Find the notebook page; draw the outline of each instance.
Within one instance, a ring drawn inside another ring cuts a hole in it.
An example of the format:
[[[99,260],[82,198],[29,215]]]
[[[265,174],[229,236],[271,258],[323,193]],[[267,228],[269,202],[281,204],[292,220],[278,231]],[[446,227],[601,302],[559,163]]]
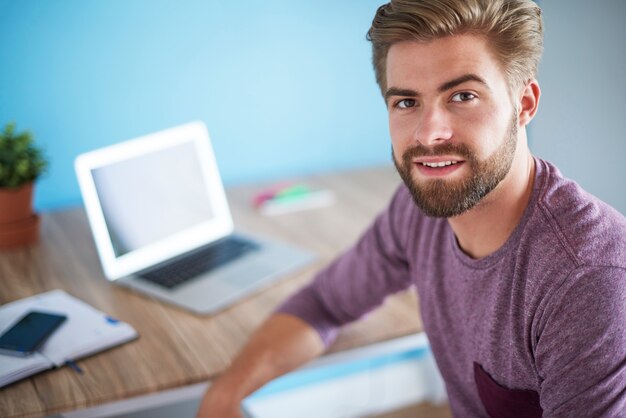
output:
[[[0,387],[4,386],[17,380],[53,366],[52,362],[44,356],[38,353],[25,357],[17,357],[0,354]],[[3,305],[0,309],[0,335],[7,330],[23,316],[26,312],[30,311],[31,301],[23,300],[18,301]]]
[[[59,290],[45,293],[45,307],[52,309],[57,309],[68,317],[66,322],[48,341],[40,352],[56,365],[61,366],[68,360],[74,360],[136,338],[139,334],[129,325],[110,317],[86,303]]]
[[[130,325],[112,318],[84,302],[60,290],[55,290],[14,302],[10,305],[18,305],[21,314],[31,310],[38,310],[66,315],[67,319],[53,334],[40,350],[41,355],[50,360],[55,366],[61,366],[68,360],[72,360],[91,354],[136,338],[138,334]],[[6,307],[1,307],[0,312],[4,313]]]

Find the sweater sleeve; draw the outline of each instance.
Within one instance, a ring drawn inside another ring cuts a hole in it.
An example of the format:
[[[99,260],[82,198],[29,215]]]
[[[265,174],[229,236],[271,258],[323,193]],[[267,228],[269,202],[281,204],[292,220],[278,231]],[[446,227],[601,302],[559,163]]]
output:
[[[402,186],[395,194],[386,210],[378,216],[353,247],[339,257],[315,276],[311,283],[296,293],[278,308],[277,312],[287,313],[300,318],[316,329],[325,345],[329,346],[334,340],[340,326],[358,319],[383,303],[386,296],[407,288],[411,285],[406,254],[406,234],[410,211],[413,206],[407,191]]]
[[[543,313],[542,329],[537,341],[535,352],[538,372],[541,379],[540,392],[541,405],[546,417],[600,416],[623,416],[626,412],[626,270],[619,267],[578,267],[553,296],[550,310]]]

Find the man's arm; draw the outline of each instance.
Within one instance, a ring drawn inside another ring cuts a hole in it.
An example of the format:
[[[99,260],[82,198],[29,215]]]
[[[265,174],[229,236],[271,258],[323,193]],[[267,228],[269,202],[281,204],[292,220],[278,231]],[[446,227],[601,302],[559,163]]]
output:
[[[278,310],[254,335],[226,372],[214,384],[203,399],[198,417],[239,417],[239,404],[245,397],[271,380],[318,356],[332,343],[340,327],[361,317],[381,304],[386,296],[407,288],[412,283],[405,254],[407,237],[399,235],[412,229],[410,225],[410,208],[414,207],[406,188],[399,188],[388,208],[380,215],[354,246],[317,274],[312,282],[288,299]]]
[[[538,322],[538,340],[534,351],[538,374],[542,378],[540,397],[544,417],[565,417],[582,416],[607,417],[626,416],[626,269],[618,267],[605,267],[583,266],[572,273],[551,298],[550,306]]]
[[[241,401],[247,396],[271,380],[298,367],[323,353],[325,347],[317,331],[305,322],[293,316],[286,314],[278,313],[271,316],[255,333],[227,370],[214,382],[205,395],[201,403],[197,418],[221,417],[226,418],[241,417],[239,410]]]

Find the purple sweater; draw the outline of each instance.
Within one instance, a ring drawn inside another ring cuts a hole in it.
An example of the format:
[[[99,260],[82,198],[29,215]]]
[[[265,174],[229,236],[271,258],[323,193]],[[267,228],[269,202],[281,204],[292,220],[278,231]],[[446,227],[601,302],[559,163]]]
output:
[[[386,296],[415,284],[420,300],[420,313],[437,363],[445,382],[452,411],[458,417],[542,416],[547,417],[626,416],[626,219],[614,209],[584,191],[574,182],[564,178],[554,166],[536,158],[536,177],[531,198],[520,222],[505,244],[494,253],[481,259],[472,259],[461,250],[447,221],[426,216],[418,209],[404,186],[399,188],[388,207],[353,247],[316,276],[313,282],[283,304],[278,311],[297,316],[314,326],[327,346],[332,343],[340,326],[357,319],[381,304]]]

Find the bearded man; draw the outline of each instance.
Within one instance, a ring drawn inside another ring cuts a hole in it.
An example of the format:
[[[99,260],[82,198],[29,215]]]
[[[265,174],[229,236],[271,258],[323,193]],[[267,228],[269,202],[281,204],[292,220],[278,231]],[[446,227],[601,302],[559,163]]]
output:
[[[535,77],[543,46],[541,11],[531,0],[394,0],[378,9],[367,37],[372,43],[375,74],[388,110],[393,160],[403,181],[387,208],[349,251],[342,255],[316,276],[312,283],[287,300],[259,330],[229,368],[206,393],[198,416],[238,417],[238,402],[266,382],[321,354],[331,344],[339,328],[381,305],[385,297],[414,285],[418,292],[422,320],[436,361],[445,382],[452,412],[458,417],[539,417],[626,416],[626,219],[615,210],[581,189],[576,183],[563,177],[555,166],[530,154],[525,130],[538,110],[541,89]]]

